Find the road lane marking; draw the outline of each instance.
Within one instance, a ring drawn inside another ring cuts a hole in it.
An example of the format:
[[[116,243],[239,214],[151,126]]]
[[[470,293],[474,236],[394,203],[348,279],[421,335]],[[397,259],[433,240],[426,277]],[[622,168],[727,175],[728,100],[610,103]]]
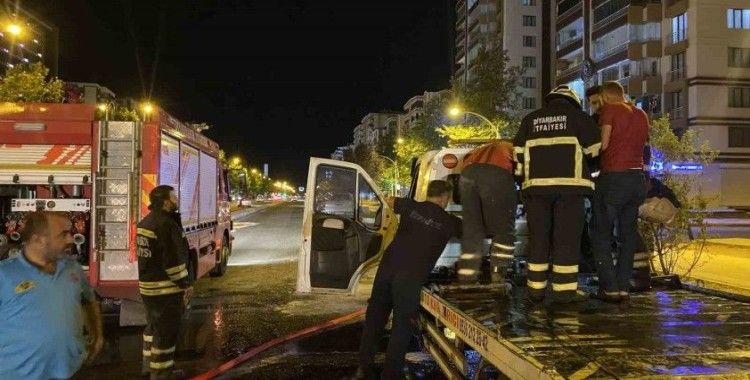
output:
[[[234,225],[234,229],[232,230],[238,230],[244,228],[251,227],[261,224],[257,222],[235,222]]]

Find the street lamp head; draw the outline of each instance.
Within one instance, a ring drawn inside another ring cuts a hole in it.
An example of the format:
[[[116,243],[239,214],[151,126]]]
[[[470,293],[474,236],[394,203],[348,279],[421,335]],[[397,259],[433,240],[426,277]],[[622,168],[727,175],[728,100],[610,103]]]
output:
[[[463,112],[460,107],[456,106],[452,106],[448,111],[448,115],[452,117],[456,117],[460,116]]]
[[[106,112],[107,111],[109,107],[108,104],[104,103],[101,103],[97,105],[98,110],[102,112]]]
[[[254,169],[251,169],[251,172],[254,174],[258,174],[258,170],[256,168],[252,168]]]
[[[397,144],[402,144],[406,141],[402,138],[400,137],[396,140]]]
[[[151,114],[154,110],[154,109],[153,105],[149,102],[146,102],[142,104],[141,108],[144,113],[148,115],[149,114]]]
[[[13,23],[11,23],[6,27],[6,31],[14,36],[17,36],[21,34],[23,30],[21,26],[17,24]]]
[[[238,157],[235,157],[232,159],[232,163],[235,165],[239,165],[241,161],[242,160]]]

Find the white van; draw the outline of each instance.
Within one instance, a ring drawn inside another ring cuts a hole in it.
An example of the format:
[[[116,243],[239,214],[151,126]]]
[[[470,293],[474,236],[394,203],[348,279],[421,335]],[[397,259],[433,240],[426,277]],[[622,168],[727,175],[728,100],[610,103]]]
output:
[[[357,165],[349,162],[311,157],[309,167],[303,221],[303,243],[300,251],[297,290],[302,293],[319,292],[367,293],[382,253],[392,240],[398,225],[398,218],[385,202],[385,197],[365,171]],[[425,201],[428,182],[434,180],[446,180],[454,185],[454,200],[446,209],[460,216],[462,210],[458,189],[458,184],[464,157],[471,151],[471,147],[459,148],[445,148],[428,152],[414,160],[412,167],[412,185],[407,196],[418,201]],[[435,268],[439,271],[452,270],[460,255],[460,243],[456,238],[448,243]],[[525,229],[525,220],[519,219],[516,224],[517,233]],[[351,194],[351,202],[344,206],[340,201],[344,194]]]

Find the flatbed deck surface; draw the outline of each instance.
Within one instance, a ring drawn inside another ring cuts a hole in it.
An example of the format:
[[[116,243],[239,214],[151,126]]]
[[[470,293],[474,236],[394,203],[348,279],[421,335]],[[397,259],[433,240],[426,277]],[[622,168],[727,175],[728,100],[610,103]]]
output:
[[[526,300],[526,288],[515,288],[510,296],[493,297],[495,301],[459,292],[439,292],[439,296],[466,315],[485,326],[490,335],[520,349],[522,355],[565,378],[577,379],[590,378],[632,378],[680,376],[691,377],[715,376],[725,378],[750,378],[750,304],[686,290],[656,290],[633,294],[629,303],[609,304],[596,300],[587,300],[558,307],[536,305]]]

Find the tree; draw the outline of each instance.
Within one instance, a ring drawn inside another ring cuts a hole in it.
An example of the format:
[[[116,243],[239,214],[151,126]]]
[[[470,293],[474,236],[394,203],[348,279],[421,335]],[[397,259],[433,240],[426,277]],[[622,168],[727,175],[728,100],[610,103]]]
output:
[[[512,138],[518,128],[515,122],[501,119],[494,121],[494,126],[487,123],[476,125],[459,124],[453,125],[445,125],[437,129],[438,133],[447,140],[449,146],[456,146],[456,142],[460,140],[479,139],[496,139],[496,126],[501,138]]]
[[[472,78],[466,83],[454,82],[454,95],[460,103],[466,109],[483,115],[494,123],[498,120],[513,120],[520,109],[521,101],[521,94],[519,90],[522,76],[525,71],[522,67],[510,65],[510,58],[507,52],[502,49],[502,41],[497,37],[484,44],[473,61]]]
[[[667,118],[663,117],[653,121],[649,133],[654,167],[665,184],[673,190],[682,206],[670,225],[656,224],[641,222],[640,228],[646,244],[658,259],[659,266],[658,271],[663,274],[679,274],[687,277],[692,270],[699,266],[705,261],[704,257],[708,236],[705,220],[708,216],[707,207],[714,197],[704,193],[701,187],[701,173],[675,171],[668,167],[670,163],[691,163],[705,167],[717,157],[718,152],[709,145],[698,130],[690,129],[679,136],[675,134]],[[697,234],[691,233],[692,229],[697,229]]]
[[[63,82],[56,78],[47,78],[50,70],[40,63],[33,64],[20,64],[8,69],[4,77],[0,78],[0,101],[13,102],[60,103],[63,98]]]

